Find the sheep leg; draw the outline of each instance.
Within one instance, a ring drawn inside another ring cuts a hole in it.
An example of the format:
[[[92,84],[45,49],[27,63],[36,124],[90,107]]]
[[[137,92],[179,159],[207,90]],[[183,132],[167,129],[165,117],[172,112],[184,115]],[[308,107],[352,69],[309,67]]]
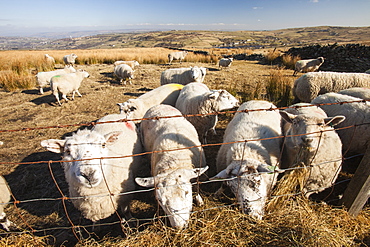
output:
[[[39,88],[40,94],[44,94],[43,89],[42,87]]]
[[[67,99],[66,94],[62,94],[62,98],[66,100],[68,103],[68,97]]]
[[[61,105],[61,103],[59,99],[59,93],[57,92],[58,93],[54,93],[54,95],[59,105]]]
[[[75,91],[79,97],[83,97],[82,96],[78,90],[75,90]]]
[[[202,198],[198,193],[195,197],[195,202],[197,206],[203,206],[204,204],[204,202]]]

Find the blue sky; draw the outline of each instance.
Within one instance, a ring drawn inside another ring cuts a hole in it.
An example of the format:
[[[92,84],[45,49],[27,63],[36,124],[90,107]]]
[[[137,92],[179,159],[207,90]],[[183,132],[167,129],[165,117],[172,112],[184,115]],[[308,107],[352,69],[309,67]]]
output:
[[[0,36],[11,35],[24,35],[37,32],[60,32],[64,31],[132,29],[155,30],[173,29],[184,30],[273,30],[287,28],[329,25],[334,26],[370,26],[370,0],[225,0],[164,0],[160,1],[150,0],[62,0],[58,1],[50,0],[0,0]]]

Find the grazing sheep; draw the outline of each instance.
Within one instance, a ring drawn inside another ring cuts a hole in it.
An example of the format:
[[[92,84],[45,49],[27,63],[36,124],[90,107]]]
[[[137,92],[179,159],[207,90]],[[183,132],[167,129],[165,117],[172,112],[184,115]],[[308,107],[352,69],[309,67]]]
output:
[[[370,88],[356,87],[353,88],[345,89],[338,92],[340,94],[348,95],[354,97],[363,99],[368,100],[370,100]]]
[[[40,145],[52,152],[63,154],[63,161],[62,165],[64,169],[65,177],[69,187],[69,194],[73,204],[82,214],[86,218],[94,222],[106,218],[115,213],[119,206],[127,220],[131,217],[129,206],[133,194],[127,194],[121,195],[119,194],[135,190],[135,185],[134,178],[137,170],[141,165],[141,160],[140,156],[133,157],[128,155],[138,154],[142,152],[142,145],[134,122],[115,122],[98,124],[91,130],[80,130],[64,140],[51,139],[42,141]],[[123,114],[112,114],[99,119],[98,122],[116,121],[123,118]],[[116,158],[122,156],[130,156],[123,158]],[[108,160],[107,157],[115,157]]]
[[[71,66],[65,66],[64,69],[60,69],[52,71],[45,72],[41,72],[37,73],[36,77],[37,81],[37,84],[39,88],[40,94],[42,94],[44,93],[43,88],[45,88],[49,83],[50,85],[50,81],[53,76],[64,74],[76,72],[76,69]]]
[[[219,60],[219,68],[223,67],[227,68],[225,67],[229,68],[230,67],[232,62],[233,62],[233,58],[223,58]]]
[[[76,92],[81,98],[82,96],[78,90],[80,86],[83,79],[89,77],[89,73],[86,71],[82,70],[78,70],[77,72],[59,75],[55,76],[51,78],[51,84],[52,92],[56,99],[59,105],[61,105],[61,103],[59,99],[59,93],[63,94],[62,95],[62,98],[68,101],[67,97],[65,96],[69,93],[72,93],[72,100],[74,100],[74,96]]]
[[[297,61],[295,65],[295,69],[293,75],[294,76],[299,72],[313,72],[318,70],[320,66],[324,63],[324,59],[323,57],[319,57],[316,59],[309,59],[301,60]]]
[[[302,192],[307,198],[313,193],[318,193],[331,186],[335,181],[341,168],[342,158],[342,144],[338,135],[334,130],[333,126],[337,125],[346,118],[343,116],[327,117],[325,113],[313,106],[307,107],[296,115],[292,114],[287,111],[280,111],[281,116],[288,124],[283,127],[285,136],[283,157],[283,164],[280,166],[285,168],[298,167],[303,167],[307,168],[308,174],[306,175]]]
[[[53,67],[55,63],[55,59],[51,56],[47,54],[44,55],[45,61],[46,63],[52,65]]]
[[[0,176],[0,221],[1,223],[0,224],[4,230],[8,231],[10,230],[9,227],[14,224],[6,218],[6,214],[4,210],[4,209],[11,198],[11,194],[7,183],[4,177],[2,176]]]
[[[178,97],[181,90],[184,86],[180,84],[168,84],[161,86],[150,91],[142,95],[135,99],[130,99],[123,103],[116,104],[119,106],[121,114],[126,114],[128,119],[138,119],[143,118],[147,110],[153,106],[161,104],[165,104],[175,106]]]
[[[349,156],[356,154],[364,154],[370,141],[370,126],[363,123],[370,123],[370,102],[356,102],[354,103],[350,103],[330,105],[320,105],[319,107],[323,109],[330,118],[337,115],[342,115],[346,117],[345,121],[335,126],[337,132],[342,141],[343,147],[343,153]],[[334,93],[327,93],[319,96],[310,103],[315,104],[332,103],[358,101],[361,100],[360,98]],[[352,128],[340,129],[340,128],[354,125],[359,125]]]
[[[76,58],[79,57],[75,54],[73,53],[69,55],[65,55],[63,58],[64,63],[67,65],[69,65],[74,66]]]
[[[168,57],[169,63],[170,65],[173,60],[179,60],[180,64],[181,64],[182,60],[185,59],[185,58],[188,53],[187,51],[180,51],[178,52],[173,52],[169,54],[168,53]]]
[[[293,94],[295,98],[294,102],[297,103],[300,99],[300,101],[309,103],[310,102],[319,95],[330,92],[337,92],[344,89],[355,87],[370,87],[370,74],[360,73],[353,73],[331,72],[310,72],[303,75],[294,82],[293,90]]]
[[[171,83],[176,83],[180,84],[185,85],[192,82],[203,82],[206,74],[206,68],[200,67],[194,66],[196,67],[184,68],[178,68],[168,69],[162,72],[161,75],[160,81],[161,85],[163,85]]]
[[[227,179],[226,183],[237,197],[238,202],[243,212],[252,216],[258,219],[262,219],[266,200],[276,182],[277,175],[274,172],[279,161],[282,138],[274,138],[282,135],[281,130],[281,117],[278,110],[270,110],[276,108],[272,103],[265,101],[252,100],[244,103],[239,107],[238,111],[246,110],[267,109],[263,111],[238,112],[230,122],[225,131],[222,145],[217,156],[217,169],[219,173],[211,179]],[[260,140],[264,138],[272,138],[274,139]],[[224,144],[230,142],[236,142],[238,143]],[[246,140],[256,140],[246,142]]]
[[[114,62],[114,66],[116,66],[122,64],[126,64],[128,65],[133,69],[138,66],[141,65],[135,60],[131,60],[133,61],[118,61]]]
[[[176,102],[176,108],[179,109],[182,114],[206,114],[213,113],[234,108],[239,106],[238,100],[228,92],[225,90],[216,90],[210,91],[208,87],[202,83],[194,82],[188,84],[182,89]],[[218,118],[217,114],[214,115],[192,116],[185,116],[188,121],[193,124],[196,129],[201,142],[206,143],[207,131],[212,130],[216,135],[215,128]]]
[[[126,80],[128,80],[131,86],[131,83],[132,85],[131,79],[134,79],[134,71],[129,65],[125,64],[120,64],[114,67],[114,75],[116,76],[120,79],[120,83],[124,82],[124,85],[126,85]]]
[[[192,187],[190,180],[199,176],[205,172],[209,167],[202,167],[206,165],[205,156],[200,144],[196,130],[185,118],[181,117],[175,118],[164,118],[147,120],[143,120],[140,125],[142,140],[144,147],[147,152],[155,151],[151,156],[152,177],[144,178],[136,178],[135,180],[140,186],[147,187],[155,187],[156,198],[166,214],[169,218],[172,227],[181,229],[187,226],[192,208]],[[144,117],[147,118],[171,116],[182,114],[175,108],[168,105],[158,105],[149,109]],[[197,146],[190,149],[186,147]],[[166,150],[175,150],[173,151],[164,151]]]

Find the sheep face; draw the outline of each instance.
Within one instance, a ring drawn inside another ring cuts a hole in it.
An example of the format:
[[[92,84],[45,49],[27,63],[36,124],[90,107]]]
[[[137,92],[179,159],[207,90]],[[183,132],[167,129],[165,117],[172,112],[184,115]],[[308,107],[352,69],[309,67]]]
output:
[[[156,187],[156,198],[170,221],[171,226],[175,228],[180,229],[187,227],[192,207],[192,187],[190,180],[199,176],[206,171],[208,167],[203,168],[189,169],[180,169],[167,173],[148,178],[136,178],[135,180],[140,186],[147,187]]]
[[[318,149],[320,144],[320,140],[324,132],[323,131],[336,125],[344,121],[345,117],[341,116],[322,118],[316,116],[304,115],[294,115],[286,112],[282,111],[280,113],[283,118],[291,125],[286,134],[294,136],[290,137],[294,147],[307,149],[309,151],[314,152]]]
[[[192,77],[193,81],[196,81],[201,80],[205,73],[203,72],[205,71],[200,68],[196,67],[191,67],[190,72],[191,70],[191,79]]]
[[[268,195],[273,183],[274,176],[273,172],[274,168],[253,159],[248,159],[244,160],[235,160],[230,163],[228,167],[220,172],[210,180],[221,179],[227,179],[226,183],[230,188],[237,198],[240,207],[243,212],[257,219],[262,219],[264,212],[265,199]]]
[[[231,109],[239,106],[239,101],[235,97],[225,90],[213,90],[209,97],[215,100],[216,101],[218,106],[216,110],[219,111]]]
[[[101,184],[104,179],[104,176],[110,176],[110,171],[109,166],[105,165],[105,159],[99,159],[102,157],[107,157],[109,146],[114,143],[122,132],[112,132],[104,136],[101,135],[88,130],[82,130],[84,131],[79,131],[72,136],[65,139],[67,140],[60,140],[50,139],[41,142],[41,145],[51,151],[57,153],[62,153],[64,162],[63,165],[66,179],[69,184],[79,184],[86,187],[91,188],[95,187]]]

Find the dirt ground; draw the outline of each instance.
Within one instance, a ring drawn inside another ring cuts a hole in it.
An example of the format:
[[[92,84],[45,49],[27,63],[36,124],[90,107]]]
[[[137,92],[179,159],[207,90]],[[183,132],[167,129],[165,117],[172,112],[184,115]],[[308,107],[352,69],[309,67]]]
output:
[[[224,89],[238,91],[246,87],[252,88],[263,81],[269,74],[270,66],[262,65],[254,61],[235,61],[231,68],[221,70],[214,64],[195,64],[189,63],[166,65],[143,64],[135,70],[136,77],[131,85],[122,85],[112,77],[113,65],[100,64],[96,65],[78,65],[77,69],[85,69],[90,73],[90,77],[84,80],[80,90],[82,97],[76,97],[74,101],[63,102],[62,106],[58,106],[48,87],[43,95],[38,94],[38,89],[9,92],[0,91],[0,140],[4,143],[0,148],[0,174],[6,178],[16,200],[21,201],[17,206],[9,205],[6,210],[10,219],[21,229],[28,231],[34,231],[35,235],[52,235],[55,242],[59,243],[69,239],[74,239],[71,230],[51,229],[64,226],[69,227],[68,216],[75,225],[91,225],[89,221],[85,220],[73,206],[69,200],[64,203],[69,215],[65,213],[63,200],[57,199],[62,197],[54,181],[55,180],[64,194],[68,195],[67,185],[65,181],[63,171],[57,162],[48,167],[47,160],[60,160],[61,156],[47,151],[39,145],[42,140],[53,138],[60,139],[89,123],[111,113],[119,113],[119,109],[116,103],[123,102],[130,98],[134,98],[160,85],[160,73],[170,67],[202,66],[208,68],[207,74],[204,82],[212,89]],[[152,193],[139,193],[131,205],[134,217],[141,219],[151,219],[156,212],[157,208]],[[222,135],[229,118],[221,115],[216,129],[218,134],[207,139],[209,143],[222,143]],[[215,159],[219,146],[205,147],[207,163],[211,168],[211,173],[214,173]],[[114,236],[116,232],[111,228],[105,233],[104,226],[101,234],[109,233]],[[285,75],[291,77],[292,71],[287,70]],[[113,216],[106,221],[113,221],[118,220]],[[73,125],[68,127],[47,127]],[[27,128],[37,128],[31,130]],[[37,230],[48,229],[44,231]]]

